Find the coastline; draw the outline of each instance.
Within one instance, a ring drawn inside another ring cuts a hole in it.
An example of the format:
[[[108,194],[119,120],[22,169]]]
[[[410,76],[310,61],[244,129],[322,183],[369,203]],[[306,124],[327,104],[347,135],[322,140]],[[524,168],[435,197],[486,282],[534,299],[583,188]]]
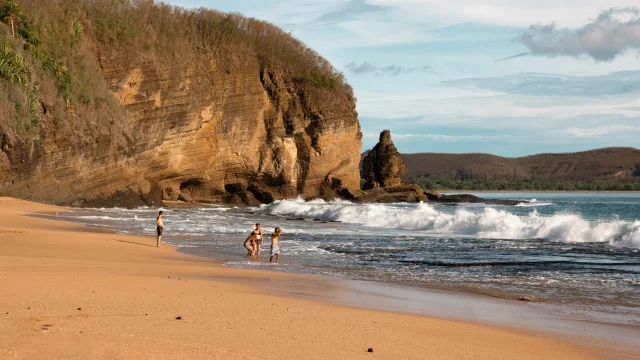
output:
[[[44,357],[95,358],[196,358],[206,356],[212,358],[360,358],[368,357],[393,358],[511,358],[515,356],[534,359],[561,357],[567,359],[610,358],[612,349],[603,344],[596,347],[551,339],[556,333],[536,333],[467,321],[444,319],[434,316],[402,314],[391,307],[385,311],[367,309],[367,304],[335,303],[328,294],[344,299],[359,293],[366,298],[369,290],[344,288],[318,277],[222,267],[220,262],[183,254],[166,245],[159,249],[152,248],[155,238],[92,231],[80,225],[46,220],[24,215],[45,212],[61,212],[67,209],[0,197],[0,246],[1,268],[0,313],[4,319],[1,324],[0,355],[15,358],[40,358]],[[244,337],[257,331],[260,339],[255,347]],[[373,347],[374,353],[367,353],[367,347]]]

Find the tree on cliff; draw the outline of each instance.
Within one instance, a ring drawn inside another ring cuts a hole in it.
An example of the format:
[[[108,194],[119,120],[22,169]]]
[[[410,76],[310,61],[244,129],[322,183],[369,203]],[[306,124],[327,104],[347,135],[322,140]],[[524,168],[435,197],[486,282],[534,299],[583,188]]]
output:
[[[12,34],[12,38],[15,38],[15,22],[18,18],[22,16],[22,10],[15,1],[11,0],[4,0],[6,4],[2,9],[0,13],[0,17],[3,22],[7,23],[11,26]]]

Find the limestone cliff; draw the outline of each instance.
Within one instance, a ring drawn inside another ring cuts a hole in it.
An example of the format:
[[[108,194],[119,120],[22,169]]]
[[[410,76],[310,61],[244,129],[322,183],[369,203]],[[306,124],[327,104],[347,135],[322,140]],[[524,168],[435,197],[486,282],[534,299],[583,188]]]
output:
[[[75,105],[58,92],[41,93],[38,130],[25,134],[0,120],[0,194],[53,203],[108,205],[150,203],[168,200],[258,203],[299,196],[306,198],[338,196],[358,191],[361,133],[351,89],[345,84],[326,86],[314,76],[302,76],[277,61],[266,62],[264,56],[248,47],[229,56],[196,44],[188,57],[174,54],[170,61],[164,61],[158,40],[152,47],[132,42],[128,46],[105,41],[98,29],[90,31],[94,15],[84,8],[85,32],[82,40],[83,68],[95,69],[100,76],[92,85],[106,88],[115,106],[105,107],[96,99]],[[97,112],[96,120],[83,122],[79,114]],[[162,5],[148,5],[147,12],[162,11]],[[144,13],[137,4],[126,9]],[[206,20],[199,19],[194,29],[202,27]],[[181,16],[191,16],[187,12],[173,8]],[[40,83],[55,82],[41,75]],[[139,45],[145,50],[138,53],[131,51]],[[37,12],[36,0],[28,10]]]

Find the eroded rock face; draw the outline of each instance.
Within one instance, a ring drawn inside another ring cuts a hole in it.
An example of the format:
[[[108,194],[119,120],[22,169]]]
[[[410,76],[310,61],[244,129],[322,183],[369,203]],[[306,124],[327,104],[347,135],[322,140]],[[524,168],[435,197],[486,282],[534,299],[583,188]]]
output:
[[[364,191],[381,187],[391,187],[401,184],[401,177],[406,174],[407,169],[397,149],[392,141],[390,131],[385,129],[380,135],[379,142],[365,157],[362,164],[363,170],[363,175],[366,181],[363,187]]]
[[[0,140],[0,194],[59,204],[90,205],[136,205],[172,200],[223,202],[254,204],[299,196],[304,198],[333,197],[359,190],[360,180],[358,165],[361,146],[361,134],[353,96],[349,93],[316,88],[313,83],[296,81],[276,71],[261,68],[257,59],[232,72],[217,68],[214,60],[204,58],[192,64],[177,64],[172,69],[161,68],[153,63],[128,59],[127,54],[97,54],[107,84],[127,113],[130,122],[105,134],[80,134],[78,139],[62,138],[44,116],[42,132],[26,147],[26,141],[16,142],[8,134]]]

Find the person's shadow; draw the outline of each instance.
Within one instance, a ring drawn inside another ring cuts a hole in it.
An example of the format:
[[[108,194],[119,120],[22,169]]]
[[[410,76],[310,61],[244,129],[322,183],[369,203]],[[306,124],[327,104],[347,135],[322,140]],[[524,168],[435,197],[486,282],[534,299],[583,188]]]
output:
[[[114,239],[112,240],[124,243],[133,244],[143,246],[152,247],[156,247],[156,246],[148,244],[146,244],[135,242],[123,240],[118,239]]]

